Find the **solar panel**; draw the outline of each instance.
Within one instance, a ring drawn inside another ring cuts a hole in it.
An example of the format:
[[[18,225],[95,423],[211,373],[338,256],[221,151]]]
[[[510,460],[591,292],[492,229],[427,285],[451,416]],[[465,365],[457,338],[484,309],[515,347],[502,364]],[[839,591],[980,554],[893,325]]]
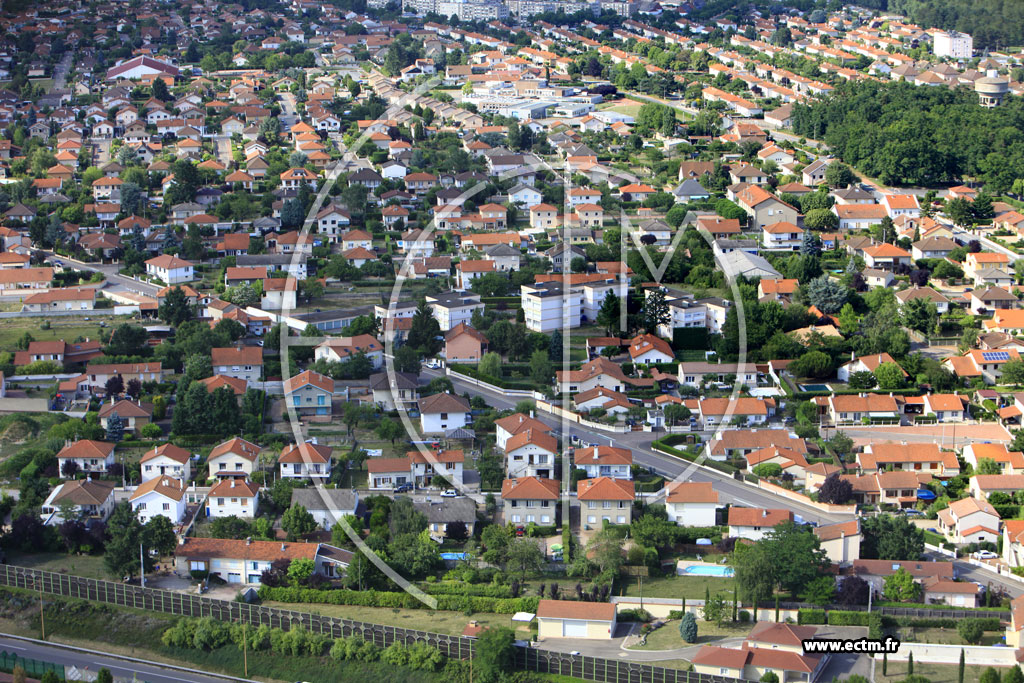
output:
[[[985,361],[1007,361],[1011,358],[1009,352],[1003,351],[993,351],[989,352],[983,352],[982,356]]]

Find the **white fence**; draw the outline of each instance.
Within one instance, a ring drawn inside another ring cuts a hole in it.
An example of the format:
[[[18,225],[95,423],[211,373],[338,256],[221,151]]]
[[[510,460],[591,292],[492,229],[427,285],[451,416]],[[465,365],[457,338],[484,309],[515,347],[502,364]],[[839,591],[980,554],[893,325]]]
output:
[[[970,646],[901,642],[899,649],[896,653],[886,655],[889,661],[907,661],[911,652],[916,663],[931,663],[955,665],[959,663],[960,653],[964,652],[965,664],[970,665],[999,666],[1007,667],[1016,665],[1016,649],[1009,647]],[[875,655],[875,660],[880,660],[883,656]]]

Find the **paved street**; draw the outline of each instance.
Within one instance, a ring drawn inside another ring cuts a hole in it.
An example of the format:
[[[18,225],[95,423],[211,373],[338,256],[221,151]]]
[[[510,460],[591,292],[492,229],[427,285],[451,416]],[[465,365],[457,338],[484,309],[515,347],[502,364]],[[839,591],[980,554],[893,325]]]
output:
[[[60,255],[56,255],[51,251],[42,250],[50,260],[58,260],[64,263],[66,267],[82,270],[100,272],[104,274],[107,280],[106,289],[113,292],[121,292],[126,291],[153,296],[160,290],[158,286],[120,275],[118,271],[121,267],[121,263],[109,264],[90,263],[75,261]]]
[[[563,424],[558,417],[539,411],[536,417],[543,422],[563,432],[563,437],[575,434],[587,442],[627,447],[633,450],[634,462],[639,465],[653,468],[659,474],[674,479],[685,473],[685,479],[693,481],[711,481],[724,502],[755,507],[775,508],[787,507],[807,520],[823,524],[841,521],[849,516],[821,512],[815,508],[782,498],[735,479],[730,476],[651,450],[650,443],[654,437],[646,432],[615,434],[592,430],[577,424],[568,422]],[[472,396],[483,396],[489,404],[500,409],[513,409],[517,400],[475,385],[452,379],[457,393],[467,392]],[[420,375],[428,379],[444,376],[442,371],[423,368]]]
[[[63,665],[72,665],[95,672],[104,667],[109,669],[115,678],[147,681],[147,683],[179,683],[184,681],[198,683],[221,683],[225,681],[245,681],[245,679],[208,674],[194,669],[147,663],[141,660],[135,661],[129,658],[121,658],[94,651],[5,636],[0,635],[0,649],[26,657]]]

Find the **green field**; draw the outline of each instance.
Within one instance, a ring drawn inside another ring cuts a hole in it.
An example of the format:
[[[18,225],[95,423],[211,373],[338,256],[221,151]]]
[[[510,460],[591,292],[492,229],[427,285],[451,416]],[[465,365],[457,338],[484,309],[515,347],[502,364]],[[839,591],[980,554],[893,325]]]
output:
[[[92,314],[90,322],[85,322],[79,317],[70,318],[71,322],[64,322],[62,318],[28,318],[6,319],[0,327],[0,349],[14,350],[19,339],[28,331],[35,341],[48,341],[61,339],[70,342],[79,337],[95,339],[109,335],[111,328],[122,322],[127,322],[131,320],[124,316],[115,316],[108,314]],[[41,329],[41,323],[47,319],[51,325],[49,329]],[[99,325],[101,321],[106,322],[107,327],[102,329]]]
[[[85,556],[79,555],[71,556],[61,553],[46,553],[24,554],[12,551],[8,553],[7,562],[16,565],[40,570],[70,574],[90,578],[110,580],[111,576],[104,565],[103,556]]]
[[[670,577],[652,577],[644,578],[642,582],[642,590],[635,577],[623,579],[617,589],[620,595],[660,598],[691,599],[703,599],[707,588],[711,593],[723,593],[723,597],[731,598],[734,582],[732,578],[698,576],[672,576]]]
[[[923,677],[933,683],[958,683],[958,665],[950,664],[938,664],[915,662],[914,667],[914,675]],[[888,662],[887,669],[887,675],[882,674],[882,662],[877,660],[875,664],[874,679],[875,683],[895,683],[906,678],[908,674],[908,666],[906,662]],[[966,666],[965,670],[964,681],[978,681],[986,667],[976,666]],[[997,667],[997,671],[1003,672]]]
[[[746,636],[751,628],[751,624],[738,624],[726,623],[720,626],[698,620],[698,641],[694,644],[688,644],[680,637],[678,620],[672,620],[665,623],[665,625],[649,634],[644,645],[634,645],[628,649],[647,650],[670,650],[689,647],[701,644],[709,643],[727,638],[737,638]]]

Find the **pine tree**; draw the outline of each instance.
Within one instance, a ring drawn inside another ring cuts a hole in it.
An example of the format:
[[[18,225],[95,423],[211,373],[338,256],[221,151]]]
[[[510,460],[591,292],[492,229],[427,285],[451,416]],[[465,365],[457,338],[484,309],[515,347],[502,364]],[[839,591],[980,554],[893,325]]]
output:
[[[962,647],[960,654],[958,669],[958,683],[964,683],[965,665],[965,653]]]
[[[107,422],[106,441],[116,443],[120,442],[123,438],[124,434],[124,423],[122,419],[115,410],[109,417]]]
[[[908,666],[907,673],[908,677],[913,675],[914,671],[914,663],[913,654],[911,651],[908,656]]]
[[[163,251],[166,252],[171,249],[177,248],[178,244],[177,237],[172,226],[168,225],[165,230],[163,244]]]
[[[883,652],[882,670],[882,674],[883,676],[887,676],[887,653]]]
[[[800,251],[801,255],[808,256],[819,256],[821,252],[821,240],[811,230],[805,229],[803,233]]]

